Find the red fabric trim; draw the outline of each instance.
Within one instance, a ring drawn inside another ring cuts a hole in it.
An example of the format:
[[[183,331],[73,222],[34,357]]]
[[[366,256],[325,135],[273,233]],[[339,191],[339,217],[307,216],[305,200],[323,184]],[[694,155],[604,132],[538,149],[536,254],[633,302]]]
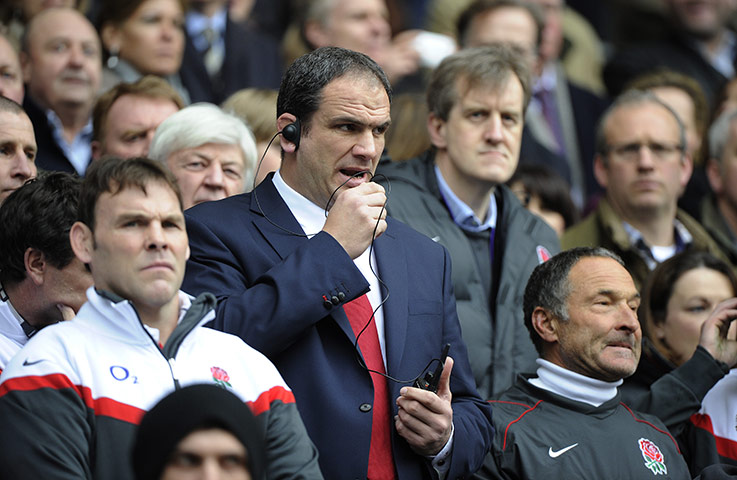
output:
[[[619,403],[626,408],[628,412],[632,415],[636,422],[643,423],[649,426],[659,432],[666,435],[671,439],[675,446],[678,453],[681,454],[678,444],[676,441],[668,431],[665,431],[657,427],[651,423],[645,420],[637,418],[634,413],[627,405],[622,402]]]
[[[498,403],[514,405],[521,406],[526,408],[530,408],[530,404],[523,404],[518,402],[514,402],[497,400],[487,400],[488,403]]]
[[[519,421],[527,414],[535,409],[539,404],[543,402],[543,400],[538,400],[536,404],[534,406],[530,407],[525,411],[516,419],[508,424],[505,430],[503,445],[502,451],[503,449],[503,452],[506,448],[507,436],[509,428],[515,423]]]
[[[293,393],[289,390],[280,386],[276,386],[260,394],[258,398],[254,401],[246,403],[251,409],[254,415],[258,415],[270,409],[271,404],[278,399],[283,403],[294,403],[295,399]]]
[[[137,425],[146,411],[142,409],[105,397],[94,399],[89,387],[74,385],[65,374],[52,374],[43,376],[32,376],[12,378],[0,385],[0,396],[15,391],[30,391],[50,388],[55,390],[70,389],[75,391],[88,408],[92,409],[96,416],[106,416]]]
[[[690,418],[691,422],[698,428],[702,429],[710,433],[714,438],[718,454],[723,457],[737,460],[737,441],[714,435],[713,425],[710,416],[706,414],[693,414]]]

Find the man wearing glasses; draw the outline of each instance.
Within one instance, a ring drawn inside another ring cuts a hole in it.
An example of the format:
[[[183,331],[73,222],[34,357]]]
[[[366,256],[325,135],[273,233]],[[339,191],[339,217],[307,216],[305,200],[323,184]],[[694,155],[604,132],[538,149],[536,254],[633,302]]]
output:
[[[636,90],[628,92],[617,98],[602,117],[597,130],[594,172],[596,179],[606,191],[595,211],[583,221],[566,232],[561,242],[564,249],[580,246],[602,246],[613,251],[622,257],[638,288],[642,287],[649,272],[659,263],[687,248],[706,250],[725,260],[715,243],[698,222],[677,207],[677,201],[692,173],[692,159],[684,149],[685,137],[683,124],[673,110],[650,93]]]

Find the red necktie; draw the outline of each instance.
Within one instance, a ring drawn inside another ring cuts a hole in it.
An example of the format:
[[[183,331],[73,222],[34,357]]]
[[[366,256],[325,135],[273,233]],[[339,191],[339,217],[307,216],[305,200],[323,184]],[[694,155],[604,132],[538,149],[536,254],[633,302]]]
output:
[[[389,480],[395,478],[394,465],[391,442],[391,424],[387,381],[385,376],[370,372],[374,389],[374,399],[372,411],[372,430],[367,477],[370,480]],[[360,333],[373,314],[373,310],[367,296],[364,295],[344,305],[344,309],[354,333],[359,339],[358,344],[368,369],[380,372],[384,375],[385,370],[375,322],[373,318],[364,332]]]

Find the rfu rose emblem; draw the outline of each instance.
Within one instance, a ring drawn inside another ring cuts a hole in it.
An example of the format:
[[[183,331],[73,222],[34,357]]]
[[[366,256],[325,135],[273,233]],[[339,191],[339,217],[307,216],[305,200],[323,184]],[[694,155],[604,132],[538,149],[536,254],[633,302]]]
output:
[[[645,462],[645,466],[652,471],[654,475],[663,474],[667,474],[667,468],[664,462],[664,456],[658,447],[651,441],[642,437],[638,442]]]
[[[214,366],[210,368],[214,380],[217,385],[223,388],[232,387],[229,381],[229,376],[225,370],[219,367]]]

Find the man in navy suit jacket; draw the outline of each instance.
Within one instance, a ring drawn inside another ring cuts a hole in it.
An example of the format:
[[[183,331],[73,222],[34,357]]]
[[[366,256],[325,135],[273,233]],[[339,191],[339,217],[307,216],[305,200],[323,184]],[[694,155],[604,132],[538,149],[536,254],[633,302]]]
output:
[[[399,381],[388,381],[390,413],[387,419],[394,465],[386,479],[464,478],[479,468],[492,440],[491,408],[478,397],[461,334],[453,297],[448,253],[443,247],[400,223],[384,217],[385,189],[370,180],[384,147],[384,133],[390,121],[391,88],[382,70],[365,55],[335,47],[317,49],[294,62],[282,80],[277,109],[283,159],[281,170],[270,176],[251,193],[199,205],[186,212],[191,251],[184,288],[191,293],[210,291],[220,297],[215,327],[239,335],[272,359],[294,392],[301,415],[319,451],[321,468],[327,479],[367,478],[374,411],[374,387],[343,306],[366,293],[375,312],[370,321],[375,322],[386,373]],[[449,342],[451,346],[437,393],[412,387],[412,383]]]

